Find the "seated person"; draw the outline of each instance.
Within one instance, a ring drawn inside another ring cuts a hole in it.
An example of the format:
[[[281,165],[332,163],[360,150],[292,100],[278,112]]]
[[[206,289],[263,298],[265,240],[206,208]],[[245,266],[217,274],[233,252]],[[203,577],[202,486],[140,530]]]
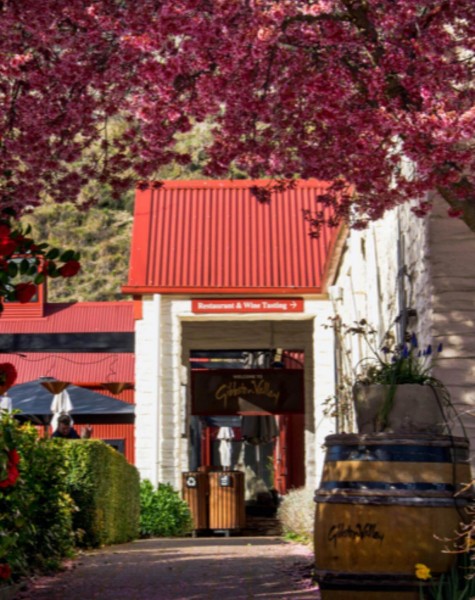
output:
[[[53,438],[76,439],[80,439],[80,436],[72,426],[72,420],[70,416],[66,414],[62,414],[58,419],[57,428],[52,435]]]
[[[72,426],[72,421],[71,417],[67,414],[62,414],[58,419],[58,423],[56,431],[52,435],[53,438],[71,439],[90,438],[92,433],[92,429],[89,425],[82,429],[81,437]]]

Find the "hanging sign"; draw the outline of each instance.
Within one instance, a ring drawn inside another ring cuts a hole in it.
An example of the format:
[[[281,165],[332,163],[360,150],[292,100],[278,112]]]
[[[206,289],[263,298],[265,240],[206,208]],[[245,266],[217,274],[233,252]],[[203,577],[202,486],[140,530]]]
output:
[[[192,299],[192,312],[197,313],[296,313],[304,311],[304,302],[303,298],[260,298],[256,299],[240,298],[235,299],[229,298],[215,298],[213,299]]]
[[[192,371],[191,375],[192,395],[192,412],[196,415],[217,415],[265,413],[269,414],[304,413],[304,399],[303,370],[267,369],[210,369]]]

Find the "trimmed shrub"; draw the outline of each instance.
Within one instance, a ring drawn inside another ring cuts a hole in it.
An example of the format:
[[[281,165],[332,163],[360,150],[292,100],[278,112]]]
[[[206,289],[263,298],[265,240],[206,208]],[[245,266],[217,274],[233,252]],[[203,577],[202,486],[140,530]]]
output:
[[[75,507],[67,491],[67,461],[60,444],[55,440],[48,440],[37,437],[36,431],[30,426],[23,437],[20,452],[25,462],[25,468],[22,473],[22,478],[27,488],[28,506],[27,511],[28,519],[33,525],[33,531],[23,536],[22,542],[27,552],[29,565],[34,565],[42,570],[54,569],[58,567],[63,557],[72,555],[74,548],[74,537],[72,531],[72,515]]]
[[[284,535],[288,537],[308,544],[312,543],[313,539],[315,512],[315,503],[313,499],[313,491],[305,488],[299,488],[290,491],[282,500],[277,513],[278,518],[281,522]]]
[[[10,480],[0,482],[0,564],[3,575],[0,579],[14,578],[36,571],[56,570],[64,556],[71,555],[73,551],[72,516],[73,505],[66,491],[67,464],[61,448],[49,440],[39,439],[35,428],[30,425],[19,426],[18,422],[10,415],[4,413],[0,418],[0,454],[4,456],[14,448],[19,454],[18,471]],[[10,468],[10,474],[15,470]]]
[[[139,475],[137,469],[128,463],[122,455],[110,446],[99,440],[88,440],[74,441],[62,440],[69,460],[68,490],[78,510],[73,514],[73,526],[79,546],[94,547],[106,544],[121,543],[137,538],[139,531],[140,497],[139,492]]]
[[[192,528],[192,520],[190,511],[188,505],[180,497],[177,491],[169,484],[159,484],[156,491],[149,480],[143,480],[140,485],[140,533],[142,537],[171,537],[184,535],[190,532]]]

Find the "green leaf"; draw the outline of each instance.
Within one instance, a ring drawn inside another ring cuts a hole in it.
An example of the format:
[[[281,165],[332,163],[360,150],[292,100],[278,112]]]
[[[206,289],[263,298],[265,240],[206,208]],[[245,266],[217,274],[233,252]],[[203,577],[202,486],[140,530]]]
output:
[[[53,248],[46,254],[46,258],[50,260],[53,260],[59,257],[60,256],[60,252],[59,249],[55,248]]]
[[[44,273],[38,273],[34,279],[34,282],[36,285],[41,284],[46,280]]]
[[[18,272],[18,266],[16,262],[12,261],[8,263],[8,274],[10,278],[13,278],[17,276]]]
[[[48,276],[53,278],[55,277],[59,277],[59,273],[57,267],[55,263],[49,263],[47,267],[47,272]]]
[[[61,255],[60,260],[63,262],[67,262],[74,259],[75,252],[72,250],[67,250]]]
[[[25,258],[21,261],[20,266],[20,272],[23,276],[24,275],[27,273],[28,273],[30,266],[30,262]]]

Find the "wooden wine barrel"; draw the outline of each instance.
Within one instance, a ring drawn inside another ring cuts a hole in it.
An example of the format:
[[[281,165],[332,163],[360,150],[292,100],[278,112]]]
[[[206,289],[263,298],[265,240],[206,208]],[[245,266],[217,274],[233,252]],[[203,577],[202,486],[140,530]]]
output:
[[[243,528],[245,526],[244,481],[244,473],[240,471],[222,471],[220,472],[209,472],[209,479],[210,490],[209,503],[209,528],[215,530],[234,530]]]
[[[199,530],[208,529],[208,501],[209,489],[208,474],[201,472],[190,472],[182,472],[182,498],[189,506],[193,522],[193,530]]]
[[[316,575],[322,592],[322,600],[419,600],[419,582],[415,576],[415,563],[423,563],[429,567],[435,577],[450,570],[455,556],[441,551],[448,545],[443,540],[453,537],[461,522],[467,519],[465,508],[472,498],[471,488],[461,492],[471,481],[468,439],[449,436],[381,434],[368,435],[338,434],[326,437],[326,457],[320,488],[316,491],[315,546]]]

